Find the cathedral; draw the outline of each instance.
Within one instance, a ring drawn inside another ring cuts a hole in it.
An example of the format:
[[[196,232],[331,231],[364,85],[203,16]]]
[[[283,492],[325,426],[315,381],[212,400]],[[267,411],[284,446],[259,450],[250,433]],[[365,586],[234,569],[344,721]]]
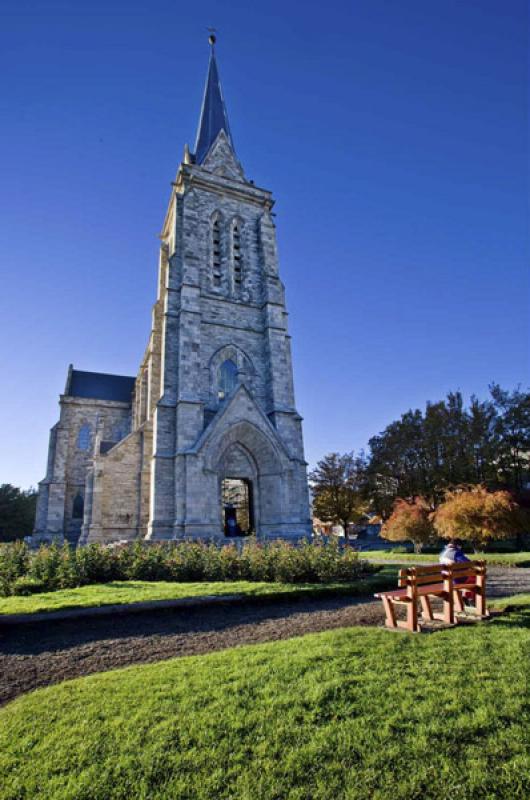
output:
[[[194,153],[186,146],[174,183],[160,237],[157,298],[152,311],[151,332],[136,377],[90,372],[69,367],[64,393],[60,395],[60,418],[51,430],[46,475],[40,483],[34,538],[80,544],[137,540],[210,539],[254,533],[259,537],[297,539],[309,535],[311,527],[301,419],[295,408],[291,355],[283,285],[279,277],[272,194],[247,179],[235,152],[211,37],[211,52]]]

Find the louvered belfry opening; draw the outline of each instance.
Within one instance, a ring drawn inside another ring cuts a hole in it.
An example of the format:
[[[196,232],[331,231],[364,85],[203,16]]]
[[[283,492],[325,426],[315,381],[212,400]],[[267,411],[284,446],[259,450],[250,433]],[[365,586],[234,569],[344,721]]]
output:
[[[242,266],[241,243],[241,236],[240,225],[236,222],[233,227],[232,238],[233,260],[234,282],[236,286],[241,284],[242,280]]]
[[[212,257],[213,281],[215,286],[221,286],[221,236],[219,220],[217,219],[213,221],[212,230]]]

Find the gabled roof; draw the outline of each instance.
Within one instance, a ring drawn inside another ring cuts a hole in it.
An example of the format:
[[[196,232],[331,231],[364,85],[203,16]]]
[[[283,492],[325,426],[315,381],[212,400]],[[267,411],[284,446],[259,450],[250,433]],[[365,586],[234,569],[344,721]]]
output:
[[[195,159],[197,164],[201,164],[221,130],[225,132],[231,147],[235,151],[230,129],[215,57],[214,50],[212,46],[198,129],[195,147]]]
[[[131,403],[131,397],[135,382],[134,377],[116,375],[84,371],[71,369],[65,392],[66,396]]]

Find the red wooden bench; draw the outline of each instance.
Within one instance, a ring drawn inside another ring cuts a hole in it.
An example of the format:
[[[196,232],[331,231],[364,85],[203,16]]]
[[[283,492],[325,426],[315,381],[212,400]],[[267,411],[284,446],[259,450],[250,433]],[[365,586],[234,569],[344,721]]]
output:
[[[418,601],[421,607],[422,619],[428,621],[439,619],[448,624],[455,624],[455,608],[457,613],[471,613],[481,618],[486,618],[488,614],[486,606],[486,567],[484,562],[465,562],[460,564],[419,566],[399,570],[398,589],[377,593],[375,597],[380,598],[384,605],[386,617],[385,623],[387,627],[392,629],[403,628],[412,632],[419,632]],[[433,613],[430,601],[431,596],[442,600],[443,610],[441,614]],[[406,605],[406,621],[396,620],[395,605]],[[472,594],[473,604],[465,608],[464,597],[468,593]]]

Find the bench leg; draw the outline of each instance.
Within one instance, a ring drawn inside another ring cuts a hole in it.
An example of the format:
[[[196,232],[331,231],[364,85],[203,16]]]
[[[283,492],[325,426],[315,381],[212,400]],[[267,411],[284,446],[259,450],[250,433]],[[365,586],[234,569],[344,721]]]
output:
[[[386,616],[385,625],[390,628],[397,628],[397,625],[395,616],[394,607],[392,601],[387,597],[382,597],[384,607]]]
[[[462,595],[460,590],[455,590],[454,595],[454,599],[456,610],[456,611],[461,612],[463,613],[465,610]]]
[[[420,596],[420,600],[422,608],[422,614],[425,619],[433,622],[434,618],[431,605],[428,596]]]
[[[485,582],[483,577],[481,581],[480,578],[478,582],[479,586],[475,594],[475,606],[476,612],[479,616],[484,617],[489,616],[486,605],[486,601]]]
[[[452,625],[454,624],[454,595],[452,581],[444,581],[445,595],[443,601],[443,619],[444,623]]]
[[[407,605],[407,616],[406,629],[412,632],[418,632],[418,611],[417,606],[416,599],[412,599]]]

